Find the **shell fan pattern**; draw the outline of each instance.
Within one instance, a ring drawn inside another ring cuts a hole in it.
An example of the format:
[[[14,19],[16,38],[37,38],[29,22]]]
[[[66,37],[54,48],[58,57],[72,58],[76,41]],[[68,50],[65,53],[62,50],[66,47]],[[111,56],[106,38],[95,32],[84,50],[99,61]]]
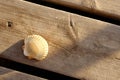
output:
[[[24,48],[23,49],[24,55],[28,57],[30,59],[43,60],[45,57],[46,59],[46,57],[48,53],[48,44],[46,40],[42,37],[38,35],[30,35],[26,37],[24,41],[24,47],[23,45]]]

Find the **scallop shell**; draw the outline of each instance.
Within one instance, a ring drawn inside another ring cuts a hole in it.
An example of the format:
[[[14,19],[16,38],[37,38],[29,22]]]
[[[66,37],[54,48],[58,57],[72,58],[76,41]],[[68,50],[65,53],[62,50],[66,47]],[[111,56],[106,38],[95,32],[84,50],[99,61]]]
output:
[[[38,35],[29,35],[26,39],[25,37],[24,44],[24,55],[26,56],[30,59],[42,60],[43,59],[47,56],[48,52],[48,44],[46,40],[42,37]]]

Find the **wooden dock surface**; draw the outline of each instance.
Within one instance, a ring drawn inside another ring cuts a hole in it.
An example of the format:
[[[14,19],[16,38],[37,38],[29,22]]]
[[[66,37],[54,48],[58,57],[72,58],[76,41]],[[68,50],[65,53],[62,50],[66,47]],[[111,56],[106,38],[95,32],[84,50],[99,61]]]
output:
[[[67,12],[36,4],[25,1],[13,0],[0,0],[0,57],[3,58],[20,63],[36,67],[37,68],[43,69],[62,74],[79,79],[92,80],[119,80],[120,70],[120,26],[118,25],[113,24],[94,19],[79,15]],[[46,59],[41,61],[31,60],[27,59],[23,54],[22,47],[23,43],[23,39],[28,35],[30,35],[31,34],[38,34],[42,36],[48,41],[49,47],[49,53]],[[120,11],[116,12],[117,13]]]

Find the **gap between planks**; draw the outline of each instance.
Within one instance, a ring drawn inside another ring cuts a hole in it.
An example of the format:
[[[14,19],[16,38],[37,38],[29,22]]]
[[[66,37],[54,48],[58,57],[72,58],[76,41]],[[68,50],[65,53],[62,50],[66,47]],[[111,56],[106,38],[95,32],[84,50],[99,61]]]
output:
[[[51,7],[62,10],[74,13],[85,16],[97,19],[108,22],[115,24],[120,25],[120,17],[119,12],[120,14],[119,7],[119,3],[118,1],[114,2],[110,1],[107,1],[103,2],[105,1],[93,0],[79,0],[75,1],[69,0],[58,0],[60,1],[54,0],[43,0],[39,1],[39,0],[37,1],[27,0],[25,1],[29,1],[39,4],[44,5],[50,7]],[[112,5],[107,7],[106,8],[106,4],[110,5],[108,4]],[[116,4],[113,4],[114,3]]]

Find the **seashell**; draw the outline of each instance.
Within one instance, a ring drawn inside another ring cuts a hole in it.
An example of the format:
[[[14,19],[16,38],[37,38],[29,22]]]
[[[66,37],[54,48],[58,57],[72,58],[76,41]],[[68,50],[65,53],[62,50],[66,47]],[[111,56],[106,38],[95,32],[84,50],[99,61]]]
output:
[[[29,36],[25,38],[24,43],[23,49],[24,55],[28,57],[28,59],[32,59],[41,60],[45,58],[47,56],[48,52],[48,44],[46,40],[42,37],[38,35],[29,35]]]

